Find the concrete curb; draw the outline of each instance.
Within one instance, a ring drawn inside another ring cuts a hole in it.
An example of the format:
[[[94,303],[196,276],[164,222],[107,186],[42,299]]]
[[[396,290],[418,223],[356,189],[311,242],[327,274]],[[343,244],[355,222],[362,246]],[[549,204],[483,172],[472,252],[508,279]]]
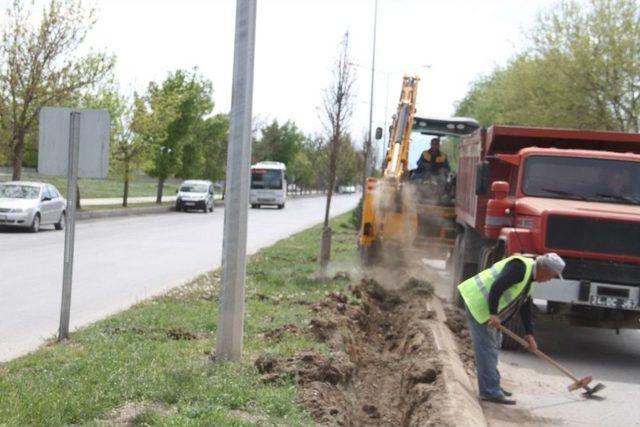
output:
[[[468,427],[487,427],[488,424],[469,377],[458,354],[458,350],[455,338],[445,323],[446,317],[440,300],[434,296],[427,304],[427,308],[436,314],[436,319],[428,321],[442,364],[442,375],[444,379],[446,399],[442,402],[441,410],[448,423],[453,426]]]
[[[153,206],[149,207],[127,208],[115,209],[76,211],[76,219],[79,220],[98,219],[128,216],[135,216],[165,213],[175,211],[175,207],[171,206]]]

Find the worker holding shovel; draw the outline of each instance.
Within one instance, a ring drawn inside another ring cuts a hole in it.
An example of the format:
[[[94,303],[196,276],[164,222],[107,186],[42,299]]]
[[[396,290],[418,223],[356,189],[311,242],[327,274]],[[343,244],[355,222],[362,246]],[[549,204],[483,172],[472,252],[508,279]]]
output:
[[[480,398],[482,400],[502,404],[516,404],[515,400],[509,399],[512,394],[500,387],[500,375],[497,368],[499,350],[502,338],[500,330],[502,324],[518,313],[523,323],[526,332],[525,339],[531,352],[537,352],[537,346],[533,333],[531,293],[533,289],[533,282],[542,283],[561,276],[565,263],[560,256],[554,253],[548,253],[534,259],[516,255],[502,260],[458,285],[459,292],[465,302],[469,328],[474,350]]]

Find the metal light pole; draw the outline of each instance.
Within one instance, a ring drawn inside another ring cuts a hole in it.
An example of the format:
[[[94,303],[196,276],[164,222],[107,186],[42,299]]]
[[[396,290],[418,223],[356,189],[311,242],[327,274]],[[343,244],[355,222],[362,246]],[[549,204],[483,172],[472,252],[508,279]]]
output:
[[[244,294],[246,265],[247,218],[248,214],[251,147],[252,94],[253,86],[256,10],[256,0],[237,0],[231,113],[226,178],[224,232],[222,258],[222,277],[219,302],[216,347],[213,357],[217,360],[237,361],[241,356],[243,340]]]
[[[364,189],[366,186],[366,180],[371,174],[372,164],[371,166],[373,131],[373,106],[375,75],[375,67],[376,47],[378,0],[375,0],[374,13],[373,40],[372,52],[371,75],[370,103],[368,136],[365,151],[365,164],[363,182],[363,198],[364,196]]]

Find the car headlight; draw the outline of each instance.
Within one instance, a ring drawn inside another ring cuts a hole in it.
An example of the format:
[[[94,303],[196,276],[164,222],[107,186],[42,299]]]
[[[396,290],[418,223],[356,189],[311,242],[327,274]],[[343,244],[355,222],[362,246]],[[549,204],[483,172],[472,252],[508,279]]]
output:
[[[21,213],[25,211],[24,209],[20,208],[15,208],[8,211],[11,213]]]

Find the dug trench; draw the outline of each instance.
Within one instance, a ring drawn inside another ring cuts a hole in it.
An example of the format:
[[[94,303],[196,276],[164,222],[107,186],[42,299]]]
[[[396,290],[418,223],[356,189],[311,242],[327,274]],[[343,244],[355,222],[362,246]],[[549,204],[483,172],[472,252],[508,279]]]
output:
[[[306,330],[284,327],[264,339],[272,339],[284,333],[306,333],[325,343],[329,352],[302,351],[284,359],[263,355],[254,362],[264,382],[294,381],[298,388],[298,398],[319,425],[360,426],[404,426],[455,425],[442,409],[446,403],[441,355],[435,344],[429,323],[437,321],[428,303],[434,297],[430,283],[410,279],[398,290],[387,290],[371,279],[363,279],[359,284],[349,286],[349,293],[331,293],[311,307],[313,315]]]

